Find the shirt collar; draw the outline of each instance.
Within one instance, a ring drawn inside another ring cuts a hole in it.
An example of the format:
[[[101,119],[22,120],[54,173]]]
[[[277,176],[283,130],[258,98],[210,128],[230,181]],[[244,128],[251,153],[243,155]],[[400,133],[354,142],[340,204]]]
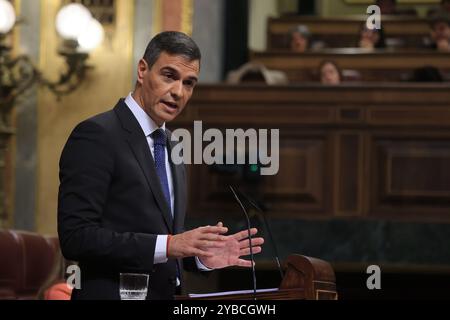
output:
[[[160,127],[156,124],[152,118],[142,109],[132,96],[132,92],[126,97],[125,102],[126,104],[133,114],[137,120],[141,127],[144,132],[145,136],[149,136],[155,131],[160,128],[165,130],[165,123]]]

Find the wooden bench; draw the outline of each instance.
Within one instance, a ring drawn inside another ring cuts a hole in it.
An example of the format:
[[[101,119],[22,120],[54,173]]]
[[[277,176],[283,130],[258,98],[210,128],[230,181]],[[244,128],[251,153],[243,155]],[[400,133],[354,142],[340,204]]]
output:
[[[431,65],[437,67],[444,73],[450,72],[450,53],[444,53],[432,51],[385,50],[379,51],[370,51],[362,49],[352,48],[347,49],[331,49],[318,52],[312,52],[299,54],[297,53],[276,51],[264,52],[251,52],[251,60],[255,62],[260,62],[270,69],[280,70],[286,72],[288,78],[291,82],[318,81],[318,68],[322,60],[330,60],[334,61],[343,69],[349,69],[358,71],[361,75],[361,80],[366,81],[402,81],[407,80],[412,73],[413,69],[427,65]]]
[[[313,40],[317,40],[325,43],[327,47],[332,48],[353,47],[357,46],[360,27],[367,21],[367,16],[356,16],[333,18],[305,17],[301,16],[285,16],[278,18],[269,18],[267,30],[267,50],[285,50],[289,49],[289,31],[297,25],[302,24],[307,25],[313,36]],[[420,48],[423,44],[423,39],[429,36],[430,29],[428,20],[407,16],[382,16],[382,24],[388,41],[392,46],[408,48]]]

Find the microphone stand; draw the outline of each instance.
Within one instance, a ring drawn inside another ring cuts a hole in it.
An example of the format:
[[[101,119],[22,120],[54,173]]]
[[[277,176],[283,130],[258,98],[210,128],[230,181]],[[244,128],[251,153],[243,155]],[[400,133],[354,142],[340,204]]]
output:
[[[248,196],[239,190],[236,191],[247,200],[255,209],[261,213],[263,220],[264,223],[267,229],[272,245],[275,254],[275,258],[281,278],[282,280],[284,277],[284,273],[281,266],[279,258],[279,256],[277,248],[276,243],[274,240],[273,234],[271,230],[270,225],[267,220],[265,212],[261,209],[259,205]]]
[[[250,254],[252,263],[252,267],[253,285],[254,300],[256,301],[257,299],[257,294],[256,275],[254,259],[253,251],[252,247],[252,243],[251,228],[250,219],[246,209],[245,208],[236,193],[233,187],[229,186],[230,189],[245,215],[247,222],[247,227],[249,239]]]

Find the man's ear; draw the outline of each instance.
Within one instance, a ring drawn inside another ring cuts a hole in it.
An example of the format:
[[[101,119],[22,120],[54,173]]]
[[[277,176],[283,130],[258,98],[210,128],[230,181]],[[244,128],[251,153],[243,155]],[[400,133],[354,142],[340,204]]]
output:
[[[145,74],[148,70],[148,65],[145,59],[140,59],[139,64],[138,62],[137,75],[137,82],[142,85],[144,76]]]

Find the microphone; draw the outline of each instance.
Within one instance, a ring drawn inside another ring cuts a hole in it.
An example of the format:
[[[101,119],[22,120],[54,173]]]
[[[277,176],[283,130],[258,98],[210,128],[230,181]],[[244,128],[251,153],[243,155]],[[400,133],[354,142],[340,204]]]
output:
[[[256,201],[252,200],[250,197],[239,190],[236,191],[247,200],[256,210],[260,212],[269,235],[273,250],[274,250],[276,263],[282,279],[284,278],[284,273],[281,267],[278,251],[271,229],[266,217],[265,211],[261,209],[259,205],[257,205]]]
[[[252,244],[251,228],[250,219],[248,213],[237,194],[232,186],[229,186],[230,189],[245,215],[247,221],[247,225],[249,240],[250,254],[252,263],[252,267],[253,285],[254,300],[257,300],[257,294],[256,275],[254,259]]]

